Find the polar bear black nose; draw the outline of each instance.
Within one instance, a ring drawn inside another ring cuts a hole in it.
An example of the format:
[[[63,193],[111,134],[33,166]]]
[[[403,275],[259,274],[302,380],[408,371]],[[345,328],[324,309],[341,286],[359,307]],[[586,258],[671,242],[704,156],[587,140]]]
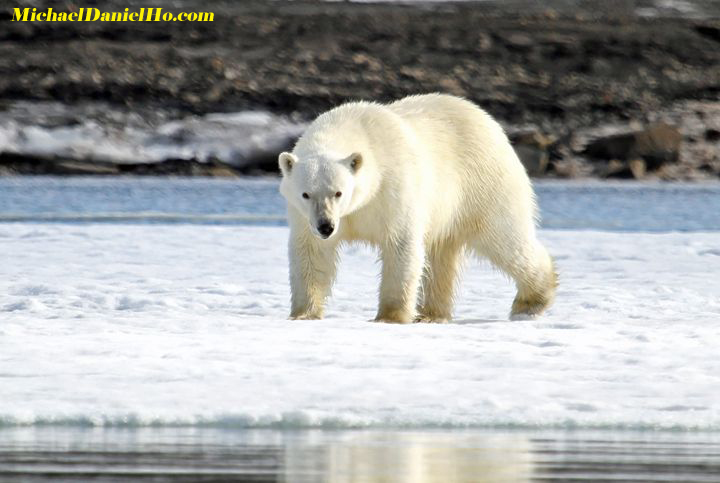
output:
[[[328,221],[322,221],[318,226],[318,231],[324,238],[328,238],[333,232],[334,231],[334,227],[332,223]]]

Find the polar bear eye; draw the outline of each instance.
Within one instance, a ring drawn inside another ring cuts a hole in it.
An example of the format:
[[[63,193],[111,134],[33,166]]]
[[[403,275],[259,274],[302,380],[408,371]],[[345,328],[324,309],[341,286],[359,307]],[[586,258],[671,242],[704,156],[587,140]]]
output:
[[[302,197],[305,199],[309,199],[309,197],[308,193],[304,192],[303,194],[302,192]]]
[[[335,197],[338,198],[342,196],[342,192],[339,191],[335,193]]]

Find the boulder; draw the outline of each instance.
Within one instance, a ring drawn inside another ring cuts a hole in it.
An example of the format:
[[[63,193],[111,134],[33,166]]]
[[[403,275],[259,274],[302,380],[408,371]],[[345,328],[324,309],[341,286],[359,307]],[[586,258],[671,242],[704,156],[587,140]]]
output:
[[[676,163],[679,159],[679,155],[682,139],[682,135],[676,127],[662,123],[656,123],[648,126],[641,130],[630,130],[623,132],[595,138],[586,145],[583,154],[590,158],[609,161],[616,160],[629,164],[630,161],[639,159],[643,160],[647,169],[652,171],[656,170],[666,163]]]
[[[508,133],[510,140],[517,154],[530,176],[541,176],[545,174],[547,170],[549,159],[549,147],[553,144],[554,139],[544,135],[534,128],[533,128]]]

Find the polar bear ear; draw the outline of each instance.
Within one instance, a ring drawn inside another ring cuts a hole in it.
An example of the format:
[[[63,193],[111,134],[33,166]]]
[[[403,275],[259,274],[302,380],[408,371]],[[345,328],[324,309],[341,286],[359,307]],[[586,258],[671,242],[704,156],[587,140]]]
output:
[[[291,153],[286,152],[282,152],[278,158],[278,163],[281,171],[284,176],[289,175],[294,165],[297,161],[297,158]]]
[[[357,152],[350,155],[347,159],[347,164],[353,173],[356,173],[362,164],[363,160],[361,153]]]

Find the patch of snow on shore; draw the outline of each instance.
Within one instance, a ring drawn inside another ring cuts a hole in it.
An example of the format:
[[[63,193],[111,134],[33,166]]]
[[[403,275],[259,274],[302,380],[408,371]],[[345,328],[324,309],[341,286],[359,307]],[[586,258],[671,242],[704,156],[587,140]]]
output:
[[[123,163],[146,163],[174,159],[195,159],[202,162],[215,159],[238,166],[261,157],[274,156],[294,141],[304,130],[305,124],[266,112],[254,111],[179,117],[168,113],[148,113],[146,117],[138,113],[127,112],[98,104],[70,106],[49,102],[17,102],[0,113],[0,151],[47,157],[54,157]]]

